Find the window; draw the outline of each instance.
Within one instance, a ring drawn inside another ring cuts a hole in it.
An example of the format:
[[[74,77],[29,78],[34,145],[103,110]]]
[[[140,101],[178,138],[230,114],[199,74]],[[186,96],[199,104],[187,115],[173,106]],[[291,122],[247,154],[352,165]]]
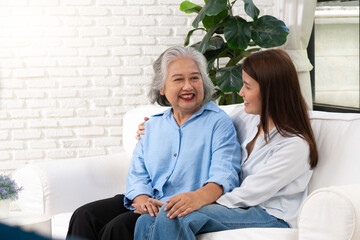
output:
[[[313,32],[309,45],[308,50],[310,60],[315,67],[311,73],[313,93],[314,110],[321,110],[343,112],[360,112],[360,91],[359,68],[359,0],[345,1],[322,1],[318,0],[318,5],[316,11]]]

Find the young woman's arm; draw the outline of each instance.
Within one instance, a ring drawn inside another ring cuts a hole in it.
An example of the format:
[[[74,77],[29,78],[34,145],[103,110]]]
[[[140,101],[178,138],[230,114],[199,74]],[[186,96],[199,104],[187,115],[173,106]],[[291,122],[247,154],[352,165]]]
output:
[[[169,211],[167,215],[170,218],[181,217],[201,208],[203,206],[213,203],[222,195],[223,191],[222,187],[215,183],[209,183],[201,188],[195,191],[178,194],[173,197],[167,201],[167,205],[164,210]]]
[[[250,159],[247,161],[253,161],[253,166],[255,161],[261,162],[250,170],[254,172],[253,173],[245,177],[240,187],[236,188],[231,192],[223,195],[217,202],[228,207],[246,207],[258,205],[280,194],[293,194],[306,190],[307,186],[312,174],[312,171],[308,163],[309,155],[309,147],[306,141],[298,137],[288,138],[288,141],[267,151],[266,157],[264,157],[257,159]],[[252,154],[256,154],[258,150],[254,149]],[[246,168],[244,165],[242,169]],[[245,164],[251,164],[249,162]]]
[[[144,125],[147,120],[149,120],[149,118],[148,117],[144,117],[144,122],[141,122],[138,126],[138,131],[137,129],[135,138],[138,140],[140,140],[140,135],[144,135],[145,131],[145,127]]]

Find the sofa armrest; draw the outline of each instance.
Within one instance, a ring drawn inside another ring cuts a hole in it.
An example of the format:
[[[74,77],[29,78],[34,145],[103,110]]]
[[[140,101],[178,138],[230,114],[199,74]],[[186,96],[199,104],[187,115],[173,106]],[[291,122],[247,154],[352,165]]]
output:
[[[20,168],[15,171],[13,176],[16,182],[23,188],[16,203],[22,211],[46,214],[50,216],[64,212],[71,212],[80,206],[91,201],[113,196],[117,194],[125,192],[127,171],[129,166],[130,158],[125,152],[120,154],[108,155],[97,157],[60,160],[51,160],[43,162],[33,163]]]
[[[300,208],[298,220],[299,240],[325,239],[329,240],[333,239],[340,240],[351,240],[360,239],[360,184],[353,185],[348,185],[332,187],[322,188],[315,191],[309,195]]]

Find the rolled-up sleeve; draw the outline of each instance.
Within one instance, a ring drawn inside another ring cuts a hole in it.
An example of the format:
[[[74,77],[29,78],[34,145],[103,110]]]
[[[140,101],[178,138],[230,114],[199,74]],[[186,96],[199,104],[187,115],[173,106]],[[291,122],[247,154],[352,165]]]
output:
[[[209,173],[209,178],[207,183],[212,182],[222,186],[224,193],[228,192],[239,186],[239,177],[241,158],[240,144],[239,144],[237,136],[236,131],[230,119],[231,118],[224,118],[221,122],[219,121],[214,129],[213,135],[212,152],[211,163]]]
[[[132,158],[130,167],[128,173],[126,187],[126,192],[124,200],[124,206],[129,209],[133,210],[134,209],[131,205],[135,197],[141,195],[146,195],[151,196],[153,195],[152,191],[151,180],[149,176],[148,172],[144,163],[143,152],[143,139],[141,138],[137,144],[134,150]]]

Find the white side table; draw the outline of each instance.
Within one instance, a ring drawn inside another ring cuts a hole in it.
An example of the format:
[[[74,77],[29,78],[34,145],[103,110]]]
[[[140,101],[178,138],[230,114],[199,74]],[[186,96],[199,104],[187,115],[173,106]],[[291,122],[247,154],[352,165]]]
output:
[[[17,226],[26,231],[32,231],[38,234],[42,235],[46,237],[51,237],[51,218],[48,216],[42,214],[30,213],[26,213],[19,211],[10,211],[9,216],[10,217],[6,218],[0,219],[0,222],[7,225],[12,226]]]

